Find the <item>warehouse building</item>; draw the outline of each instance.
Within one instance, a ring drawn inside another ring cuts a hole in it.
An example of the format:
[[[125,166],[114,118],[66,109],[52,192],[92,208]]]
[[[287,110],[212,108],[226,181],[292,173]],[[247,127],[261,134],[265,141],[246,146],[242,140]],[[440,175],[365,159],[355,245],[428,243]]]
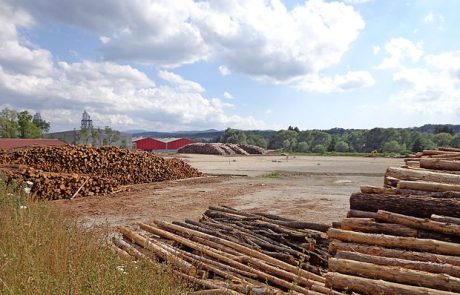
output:
[[[146,137],[133,140],[133,144],[135,148],[140,150],[147,151],[152,151],[171,152],[176,151],[184,146],[195,142],[189,139],[185,138],[157,138]]]

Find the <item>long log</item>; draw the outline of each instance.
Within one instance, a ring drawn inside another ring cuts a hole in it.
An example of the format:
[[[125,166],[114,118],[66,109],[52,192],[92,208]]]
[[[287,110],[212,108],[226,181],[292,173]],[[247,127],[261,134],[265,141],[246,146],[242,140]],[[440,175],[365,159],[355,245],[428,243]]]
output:
[[[417,230],[404,225],[394,224],[397,222],[387,223],[379,223],[372,219],[368,218],[344,218],[341,223],[341,230],[347,230],[356,231],[366,233],[376,233],[392,235],[399,236],[413,237],[417,237]]]
[[[189,295],[242,295],[245,293],[240,293],[232,290],[220,289],[212,289],[208,290],[205,290],[197,291],[189,293]]]
[[[446,274],[459,278],[460,278],[460,267],[447,264],[443,264],[428,262],[413,261],[404,259],[383,257],[377,256],[354,252],[343,251],[339,251],[335,257],[335,258],[370,263],[379,265],[390,266],[397,266],[405,268],[433,273]]]
[[[386,266],[363,262],[342,259],[330,258],[329,261],[329,265],[330,271],[353,275],[363,276],[372,279],[381,279],[397,283],[406,284],[425,287],[434,289],[450,291],[460,292],[460,279],[446,274],[436,274],[404,268],[397,266]]]
[[[442,222],[453,224],[460,225],[460,218],[456,218],[448,216],[442,216],[434,214],[432,214],[431,217],[432,220]]]
[[[428,219],[423,219],[419,218],[386,211],[380,209],[377,213],[377,220],[383,221],[389,223],[395,223],[407,226],[416,229],[420,229],[432,231],[448,235],[460,236],[460,225],[441,222],[435,221]]]
[[[148,225],[147,224],[139,223],[140,227],[145,230],[168,239],[170,239],[201,252],[208,256],[219,260],[229,265],[242,270],[254,273],[261,279],[281,287],[305,293],[307,292],[307,290],[287,281],[271,275],[254,268],[247,266],[244,264],[226,257],[222,255],[221,251],[208,247],[204,245],[200,245],[191,241],[186,238],[177,235],[159,228]],[[269,258],[269,260],[274,260],[278,262],[276,266],[285,264],[289,266],[289,268],[294,269],[299,276],[302,276],[305,272],[309,277],[303,276],[307,279],[314,277],[319,277],[319,276],[309,273],[296,267],[277,260],[259,252],[260,256],[265,256]],[[174,225],[170,224],[168,225],[172,227],[179,227]],[[167,223],[160,222],[156,222],[167,225]],[[242,251],[246,255],[248,251]],[[248,248],[241,246],[241,248]],[[271,267],[275,268],[277,267],[273,266]],[[324,278],[320,277],[324,281]]]
[[[392,258],[396,258],[415,261],[429,262],[443,264],[448,264],[460,267],[460,257],[456,256],[452,256],[437,254],[422,252],[416,252],[404,250],[383,248],[379,246],[372,246],[360,244],[352,243],[347,243],[336,240],[333,240],[329,245],[329,251],[331,254],[335,254],[339,251],[343,251],[356,252],[370,255],[377,256]]]
[[[403,295],[452,295],[457,293],[432,289],[422,287],[418,287],[378,280],[370,279],[354,276],[342,274],[335,272],[330,272],[325,275],[327,279],[326,282],[327,286],[341,290],[351,290],[363,294],[376,295],[374,294],[383,295],[396,295],[394,294]]]
[[[255,250],[249,248],[227,240],[215,237],[196,231],[183,228],[182,227],[165,222],[159,221],[153,221],[159,226],[171,230],[185,234],[188,236],[198,236],[204,239],[216,242],[239,251],[243,254],[263,260],[281,268],[287,271],[290,271],[294,273],[298,273],[308,279],[311,279],[320,282],[324,282],[324,278],[315,274],[308,272],[304,270],[300,270],[296,267],[264,254]]]
[[[131,240],[142,247],[151,251],[157,256],[162,258],[170,264],[178,268],[184,273],[191,275],[196,275],[196,268],[189,263],[173,255],[166,251],[162,248],[155,244],[151,242],[137,233],[125,227],[120,227],[119,230],[125,237]]]
[[[376,216],[376,212],[363,211],[359,210],[355,210],[351,209],[352,210],[349,210],[347,214],[347,218],[375,218]]]
[[[460,171],[460,161],[456,161],[440,159],[421,159],[420,162],[420,167],[423,168],[439,170],[456,171]]]
[[[444,173],[434,172],[429,171],[401,168],[389,167],[386,172],[385,176],[390,176],[401,180],[414,181],[419,181],[435,182],[453,184],[460,184],[460,175]]]
[[[382,195],[355,193],[350,196],[350,209],[374,212],[382,210],[413,216],[424,218],[428,218],[433,214],[456,217],[460,217],[460,199],[440,199],[421,196]]]
[[[409,237],[399,237],[387,235],[371,234],[361,233],[336,229],[330,229],[327,236],[331,239],[335,239],[347,242],[358,243],[369,245],[381,246],[386,247],[428,252],[438,254],[443,254],[447,255],[460,256],[460,244],[445,242],[436,240],[424,239],[420,239]]]
[[[417,190],[403,189],[396,188],[392,187],[387,187],[365,186],[361,186],[361,193],[368,194],[377,194],[400,195],[419,195],[427,197],[438,198],[460,198],[460,192],[454,192],[450,191],[446,192],[430,192]],[[351,217],[356,217],[354,216],[348,216]],[[360,216],[355,216],[358,217]]]
[[[451,191],[458,192],[460,191],[460,185],[458,184],[449,184],[433,182],[421,181],[410,181],[400,180],[397,185],[397,188],[404,189],[408,189],[425,191],[432,192],[447,192]]]

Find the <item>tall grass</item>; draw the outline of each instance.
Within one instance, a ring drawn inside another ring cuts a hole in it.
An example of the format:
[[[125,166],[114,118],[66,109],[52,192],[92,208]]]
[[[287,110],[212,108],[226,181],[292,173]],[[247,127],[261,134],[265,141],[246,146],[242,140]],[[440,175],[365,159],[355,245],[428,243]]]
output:
[[[144,262],[137,263],[124,261],[112,252],[107,242],[109,233],[108,229],[100,228],[83,229],[76,221],[67,218],[44,202],[38,202],[28,201],[22,190],[8,187],[0,179],[0,294],[166,294],[186,294],[185,289],[176,282],[168,269],[162,266]]]

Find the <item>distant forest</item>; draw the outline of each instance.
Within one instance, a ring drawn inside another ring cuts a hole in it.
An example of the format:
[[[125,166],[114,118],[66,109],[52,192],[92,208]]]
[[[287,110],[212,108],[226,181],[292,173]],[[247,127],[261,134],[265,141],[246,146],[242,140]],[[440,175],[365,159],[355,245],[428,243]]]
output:
[[[433,149],[440,146],[447,146],[460,148],[460,125],[425,125],[421,127],[411,128],[376,128],[368,130],[360,129],[348,129],[336,128],[328,130],[299,130],[299,128],[290,126],[287,130],[271,131],[246,131],[228,128],[219,136],[214,140],[218,142],[229,143],[251,144],[270,149],[280,149],[287,152],[310,152],[317,153],[336,152],[343,153],[347,152],[362,153],[368,153],[375,150],[380,153],[399,154],[407,154],[421,151],[425,149]]]

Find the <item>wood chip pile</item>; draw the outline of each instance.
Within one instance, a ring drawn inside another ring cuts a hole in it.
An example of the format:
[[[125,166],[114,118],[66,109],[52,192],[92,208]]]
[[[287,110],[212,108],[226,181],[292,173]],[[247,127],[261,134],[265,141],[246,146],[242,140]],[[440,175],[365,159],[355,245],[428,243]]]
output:
[[[334,257],[329,259],[329,273],[325,275],[327,279],[326,285],[337,290],[349,290],[363,294],[460,294],[460,160],[460,150],[446,149],[432,151],[425,151],[406,159],[406,165],[400,168],[389,167],[386,173],[383,187],[362,186],[360,193],[353,194],[350,199],[350,210],[347,217],[328,231],[328,236],[331,241],[329,251]]]
[[[87,146],[78,146],[68,145],[64,146],[33,147],[9,151],[0,151],[1,169],[10,179],[33,182],[32,193],[36,198],[51,199],[71,198],[78,190],[78,196],[88,196],[105,194],[116,191],[120,186],[186,178],[199,176],[202,174],[184,162],[178,159],[165,159],[145,152],[122,149],[115,147],[107,147],[95,148]]]
[[[123,238],[114,239],[115,250],[123,256],[140,259],[165,261],[171,265],[178,276],[197,288],[203,290],[214,290],[216,294],[283,294],[290,291],[294,294],[341,294],[325,287],[325,279],[322,275],[327,271],[328,243],[324,232],[330,229],[327,225],[303,222],[284,218],[274,215],[259,213],[249,213],[226,207],[210,207],[198,222],[188,220],[170,223],[157,221],[151,224],[139,223],[139,229],[135,230],[124,227],[118,228]]]
[[[223,155],[242,155],[259,154],[263,154],[267,151],[265,149],[255,146],[251,145],[235,144],[213,143],[194,143],[185,146],[177,151],[180,153],[200,154]]]

